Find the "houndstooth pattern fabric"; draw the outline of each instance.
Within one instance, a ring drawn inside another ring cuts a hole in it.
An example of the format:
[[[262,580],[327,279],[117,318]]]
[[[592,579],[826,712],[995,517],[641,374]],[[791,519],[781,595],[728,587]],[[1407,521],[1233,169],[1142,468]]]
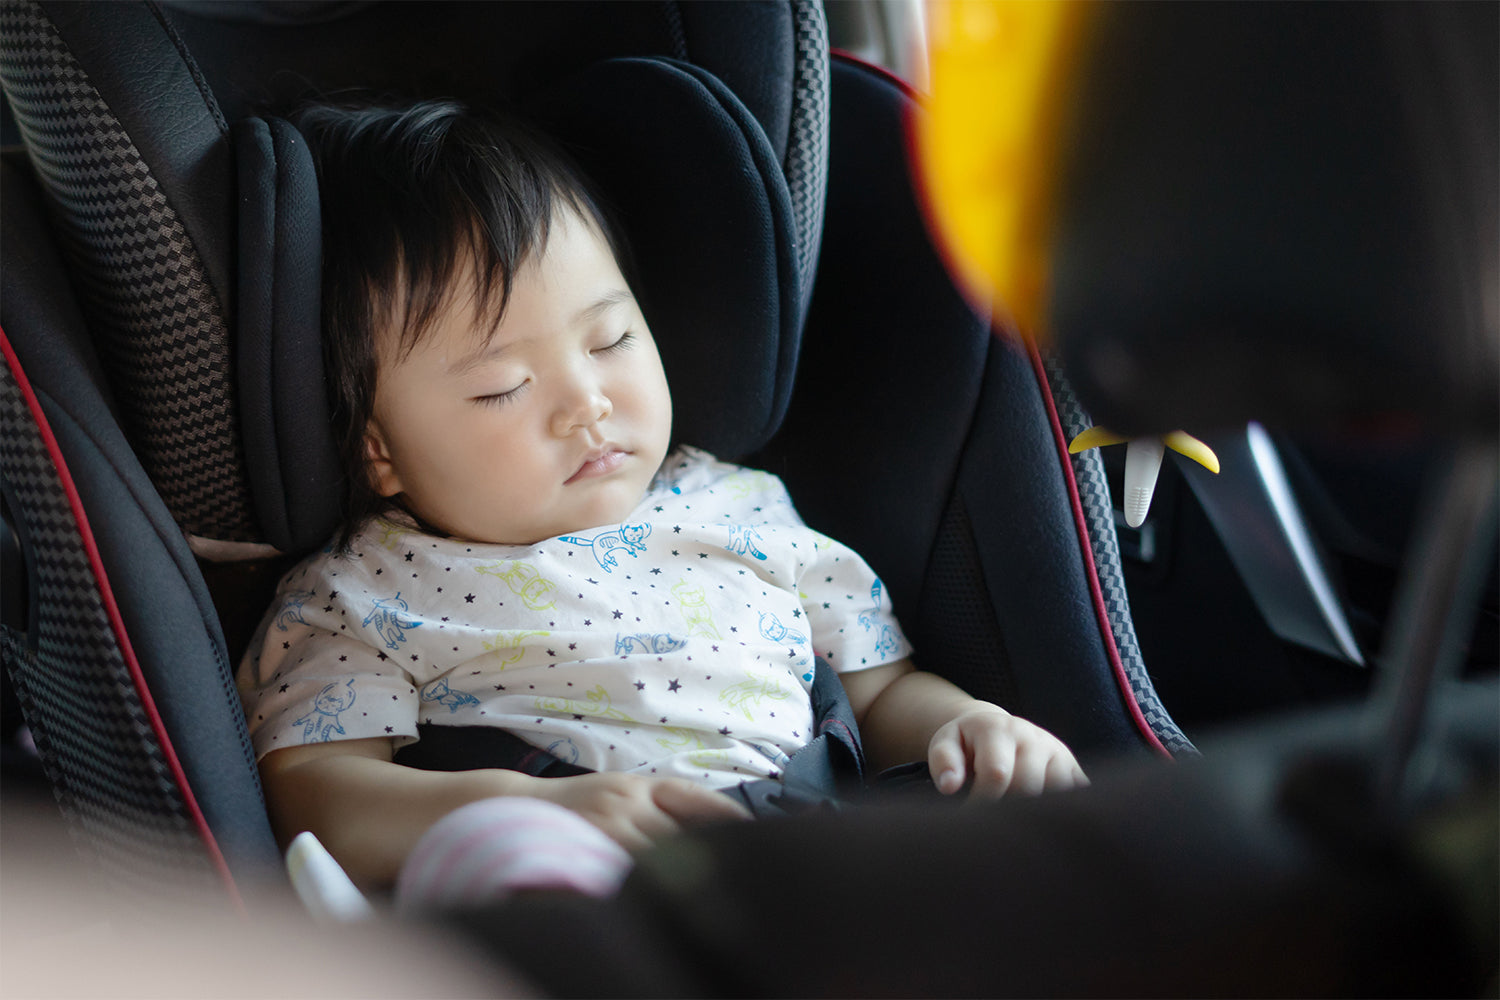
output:
[[[830,84],[827,23],[821,0],[792,0],[795,40],[793,103],[789,141],[784,165],[797,237],[797,267],[803,317],[810,304],[826,205]]]
[[[37,616],[36,634],[29,636],[5,628],[0,650],[50,780],[77,847],[104,883],[135,898],[183,899],[222,884],[189,817],[114,636],[69,504],[52,462],[10,369],[0,364],[0,468],[14,512],[27,529],[35,559],[32,596]]]
[[[1070,456],[1084,513],[1096,570],[1117,649],[1136,700],[1152,730],[1170,752],[1191,754],[1197,751],[1166,710],[1149,677],[1133,626],[1113,517],[1113,504],[1102,459],[1096,448]],[[1070,440],[1093,423],[1075,396],[1058,363],[1051,357],[1045,359],[1045,370],[1065,437]]]
[[[140,460],[177,521],[191,534],[230,541],[258,541],[240,443],[227,319],[183,225],[136,148],[43,11],[34,3],[9,0],[0,7],[0,77],[39,179],[49,196],[89,323],[110,372],[124,413],[124,427]]]

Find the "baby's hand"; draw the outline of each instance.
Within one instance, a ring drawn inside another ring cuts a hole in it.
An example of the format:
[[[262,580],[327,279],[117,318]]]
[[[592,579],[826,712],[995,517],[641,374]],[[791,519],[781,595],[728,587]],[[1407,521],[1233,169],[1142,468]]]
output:
[[[598,827],[627,850],[638,851],[649,847],[654,841],[678,832],[683,826],[712,821],[749,819],[748,811],[727,796],[680,778],[652,778],[634,774],[601,772],[563,778],[539,779],[539,789],[535,794],[573,810]]]
[[[972,782],[970,799],[998,798],[1011,791],[1027,795],[1088,785],[1088,779],[1067,747],[1059,739],[1039,727],[989,703],[977,703],[935,731],[928,748],[929,767],[939,790],[945,794],[957,793],[966,783]]]

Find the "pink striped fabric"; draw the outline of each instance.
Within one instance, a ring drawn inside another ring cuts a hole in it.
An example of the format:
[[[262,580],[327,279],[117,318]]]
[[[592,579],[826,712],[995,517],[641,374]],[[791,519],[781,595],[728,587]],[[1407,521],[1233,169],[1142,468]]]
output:
[[[397,878],[396,905],[404,909],[450,909],[477,906],[497,901],[522,889],[555,889],[605,897],[616,890],[633,864],[629,854],[599,829],[567,808],[543,800],[519,797],[502,797],[471,803],[447,815],[426,832],[413,849]]]

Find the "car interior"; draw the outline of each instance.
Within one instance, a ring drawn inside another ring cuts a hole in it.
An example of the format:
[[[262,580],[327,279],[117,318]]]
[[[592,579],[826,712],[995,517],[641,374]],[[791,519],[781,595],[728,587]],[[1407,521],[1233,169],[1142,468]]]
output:
[[[61,879],[163,919],[216,906],[247,922],[301,921],[268,819],[233,673],[279,577],[337,528],[340,485],[320,344],[320,215],[311,157],[288,116],[308,99],[351,93],[517,108],[559,137],[594,179],[630,234],[640,298],[671,380],[679,438],[783,478],[807,523],[860,551],[886,584],[922,667],[1041,725],[1070,745],[1094,782],[1087,790],[966,810],[901,799],[780,822],[705,829],[653,849],[613,899],[532,893],[440,921],[472,946],[469,971],[497,995],[1494,995],[1500,980],[1497,436],[1500,432],[1500,7],[1478,4],[1090,5],[1071,61],[1066,141],[1033,149],[1054,185],[1044,324],[1016,314],[1004,290],[964,284],[915,137],[940,105],[955,45],[1003,60],[1005,35],[960,37],[956,24],[981,7],[1002,27],[1016,6],[843,0],[404,2],[400,0],[6,0],[0,8],[0,262],[3,729],[4,866],[28,864],[25,823],[57,831]],[[1142,524],[1127,524],[1125,448],[1068,449],[1092,425],[1141,439],[1185,427],[1218,453],[1220,472],[1169,456]],[[97,918],[11,897],[4,924],[46,944]],[[1007,95],[969,110],[977,135]]]

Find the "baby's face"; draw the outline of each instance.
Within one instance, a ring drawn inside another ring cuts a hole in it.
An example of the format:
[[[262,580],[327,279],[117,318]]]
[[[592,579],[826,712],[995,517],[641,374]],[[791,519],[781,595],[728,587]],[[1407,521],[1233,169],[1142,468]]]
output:
[[[449,535],[481,542],[528,545],[562,533],[623,521],[642,498],[667,449],[671,426],[671,399],[655,343],[608,246],[593,226],[564,210],[555,220],[544,252],[532,255],[515,275],[505,316],[491,339],[485,337],[477,315],[472,271],[461,283],[448,308],[422,343],[405,358],[397,359],[393,332],[377,344],[377,388],[367,440],[374,481],[382,496],[402,494],[410,511]]]

